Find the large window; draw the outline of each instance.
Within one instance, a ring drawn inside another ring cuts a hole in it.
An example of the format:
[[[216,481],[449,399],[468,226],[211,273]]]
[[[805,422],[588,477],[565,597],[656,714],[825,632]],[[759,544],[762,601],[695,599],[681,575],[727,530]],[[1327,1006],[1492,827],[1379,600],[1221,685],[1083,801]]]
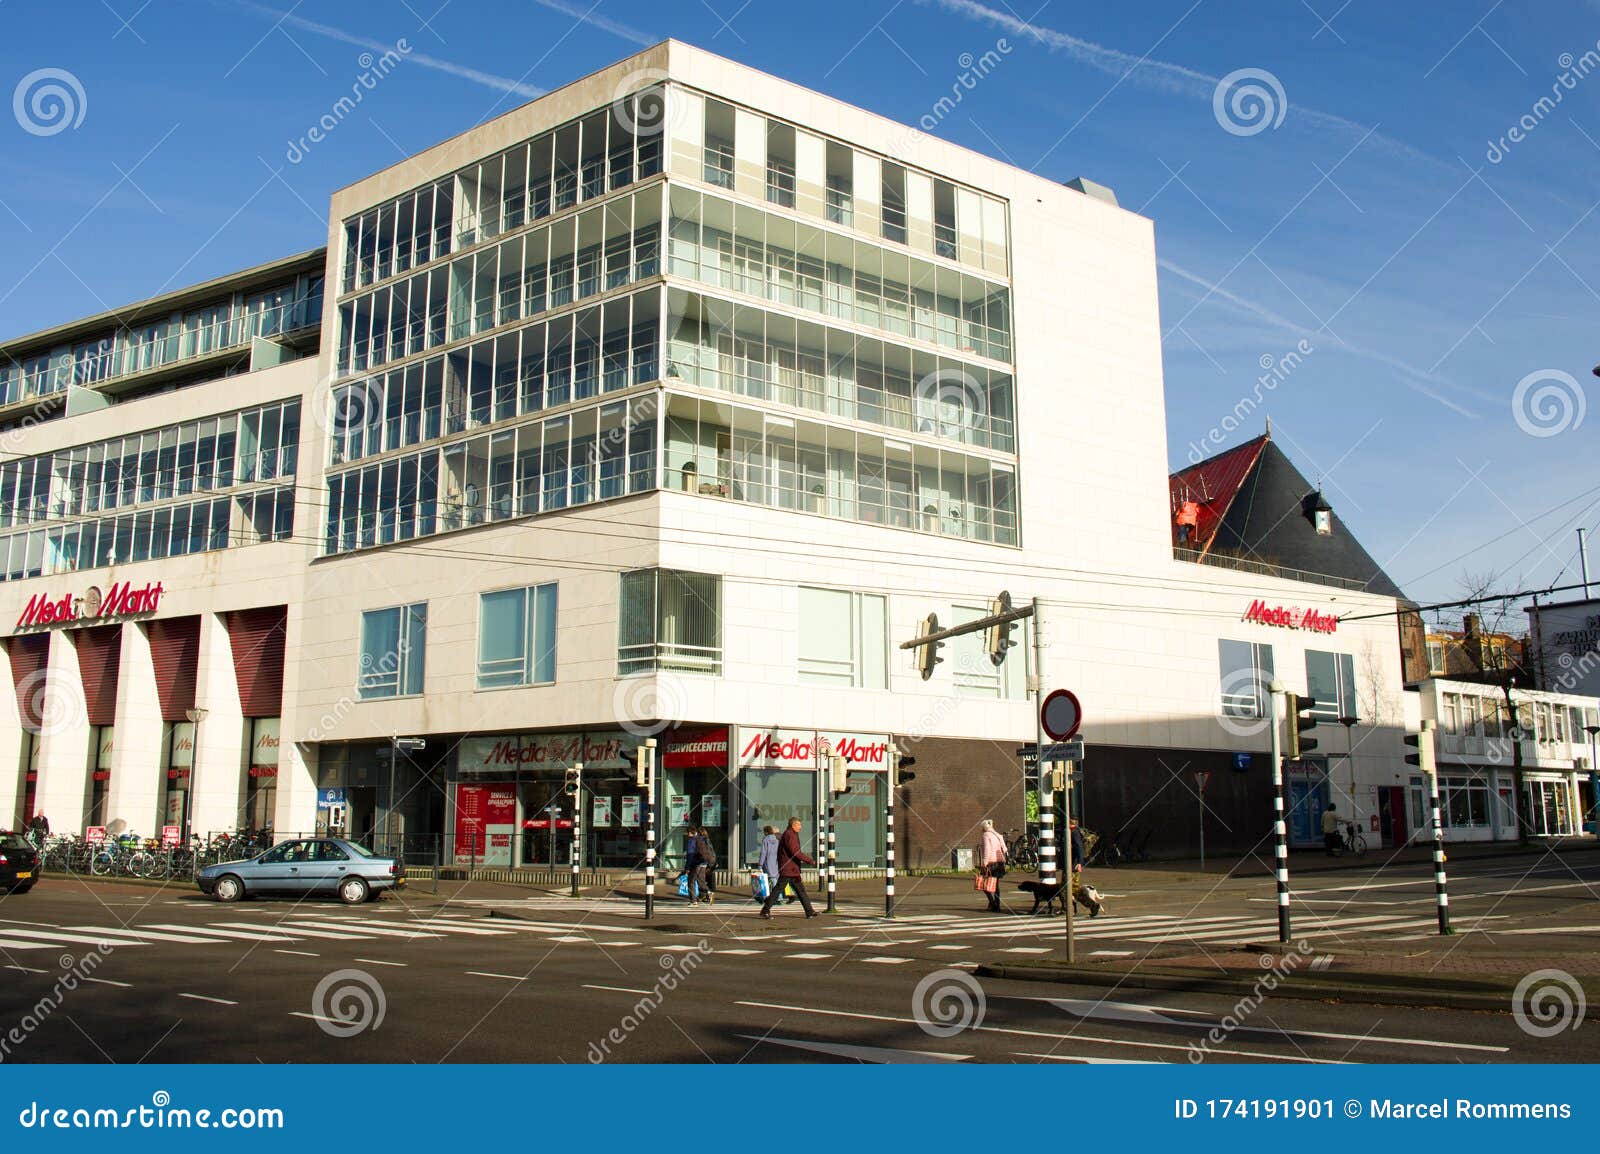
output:
[[[358,694],[363,700],[420,694],[423,690],[427,611],[426,602],[369,611],[362,615]]]
[[[1442,806],[1442,824],[1445,829],[1462,828],[1486,828],[1490,827],[1489,788],[1487,781],[1480,777],[1441,776],[1439,782]]]
[[[951,640],[949,658],[954,684],[959,695],[1021,700],[1026,694],[1026,681],[1029,648],[1026,631],[1028,621],[1021,621],[1010,638],[1015,646],[998,667],[988,657],[986,632],[969,633]],[[955,605],[953,609],[952,624],[958,626],[989,615],[991,611],[988,607]]]
[[[477,685],[481,689],[552,683],[555,679],[557,611],[557,584],[553,582],[537,586],[489,592],[481,596],[478,640]]]
[[[714,575],[648,568],[623,574],[621,580],[618,671],[622,675],[661,670],[718,675],[722,674],[721,577]]]
[[[1307,691],[1316,704],[1310,715],[1323,720],[1337,720],[1343,717],[1358,717],[1358,706],[1355,685],[1354,662],[1352,655],[1308,650],[1306,654]]]
[[[887,689],[887,643],[886,600],[885,596],[830,589],[803,587],[799,588],[799,681],[807,683],[876,689]]]
[[[1271,717],[1269,690],[1274,671],[1271,645],[1223,639],[1219,643],[1221,686],[1221,710],[1224,717],[1250,719]]]

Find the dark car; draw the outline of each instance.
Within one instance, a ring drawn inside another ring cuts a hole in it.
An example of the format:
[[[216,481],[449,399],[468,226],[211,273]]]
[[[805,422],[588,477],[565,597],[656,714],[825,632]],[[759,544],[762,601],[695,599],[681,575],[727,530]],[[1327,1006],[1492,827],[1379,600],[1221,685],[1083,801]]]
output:
[[[252,859],[220,863],[202,868],[196,879],[200,891],[227,903],[258,894],[313,895],[336,895],[349,905],[377,898],[382,891],[404,886],[404,870],[395,859],[376,855],[356,842],[338,838],[289,839]]]
[[[24,893],[33,888],[39,873],[39,854],[23,835],[15,832],[0,832],[0,887],[11,893]]]

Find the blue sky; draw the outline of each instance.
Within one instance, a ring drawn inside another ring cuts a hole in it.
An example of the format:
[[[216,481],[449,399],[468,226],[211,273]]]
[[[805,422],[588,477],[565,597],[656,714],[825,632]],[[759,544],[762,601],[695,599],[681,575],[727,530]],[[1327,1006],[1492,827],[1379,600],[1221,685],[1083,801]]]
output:
[[[1466,572],[1506,589],[1574,580],[1575,525],[1600,526],[1595,363],[1600,361],[1600,65],[1600,5],[1572,3],[1161,0],[1136,6],[959,0],[888,3],[590,0],[416,0],[355,4],[229,0],[3,1],[0,76],[9,91],[40,69],[65,69],[82,89],[69,124],[45,135],[0,123],[0,335],[16,335],[323,243],[330,191],[669,34],[910,124],[919,121],[962,75],[963,60],[1008,47],[936,134],[1056,179],[1090,176],[1156,222],[1171,465],[1257,434],[1270,414],[1275,436],[1407,592],[1424,601],[1458,596]],[[291,165],[288,148],[350,88],[364,61],[404,37],[412,52],[329,138]],[[1259,389],[1262,362],[1309,347],[1283,381]],[[1243,397],[1263,400],[1236,430],[1221,427]]]

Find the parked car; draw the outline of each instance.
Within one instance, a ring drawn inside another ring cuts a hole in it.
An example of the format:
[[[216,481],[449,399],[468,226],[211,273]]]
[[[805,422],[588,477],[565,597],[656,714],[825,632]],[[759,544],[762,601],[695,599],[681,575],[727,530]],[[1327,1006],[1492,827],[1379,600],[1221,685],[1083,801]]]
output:
[[[196,875],[200,891],[226,903],[257,895],[275,894],[295,896],[336,895],[344,902],[352,905],[375,899],[384,891],[404,886],[403,866],[393,858],[378,856],[359,844],[343,838],[288,839],[253,858],[206,866]]]
[[[40,865],[38,852],[25,836],[16,832],[0,831],[0,887],[10,893],[19,894],[31,890],[36,882]]]

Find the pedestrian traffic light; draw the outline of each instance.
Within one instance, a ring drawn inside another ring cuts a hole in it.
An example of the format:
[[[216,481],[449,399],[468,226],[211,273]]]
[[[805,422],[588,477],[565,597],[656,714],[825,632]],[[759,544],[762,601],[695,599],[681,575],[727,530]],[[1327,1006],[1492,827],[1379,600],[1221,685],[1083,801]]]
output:
[[[1421,732],[1414,734],[1407,734],[1402,738],[1405,744],[1416,749],[1416,753],[1407,753],[1404,757],[1405,762],[1418,767],[1423,773],[1431,775],[1436,772],[1433,721],[1423,720]]]
[[[1317,701],[1311,697],[1285,693],[1287,730],[1286,757],[1291,760],[1298,759],[1301,755],[1317,748],[1317,740],[1301,735],[1306,731],[1315,729],[1318,719],[1310,714],[1317,708]]]
[[[917,652],[918,669],[923,680],[930,679],[937,664],[944,660],[937,655],[939,649],[943,647],[943,641],[931,641],[919,645]],[[919,637],[924,637],[939,631],[940,627],[936,613],[929,613],[923,620]]]
[[[834,754],[829,757],[830,783],[831,793],[838,794],[846,792],[848,788],[848,761],[843,755]]]
[[[1003,665],[1007,651],[1017,643],[1011,637],[1017,626],[1015,621],[991,624],[985,631],[986,650],[990,660],[995,666]],[[1003,591],[990,604],[990,616],[998,616],[1010,613],[1013,607],[1009,592]]]
[[[581,779],[581,764],[566,768],[564,792],[575,797],[580,791]]]
[[[916,773],[907,768],[916,764],[916,757],[907,755],[902,755],[897,758],[894,770],[895,774],[895,784],[900,785],[915,779]]]

